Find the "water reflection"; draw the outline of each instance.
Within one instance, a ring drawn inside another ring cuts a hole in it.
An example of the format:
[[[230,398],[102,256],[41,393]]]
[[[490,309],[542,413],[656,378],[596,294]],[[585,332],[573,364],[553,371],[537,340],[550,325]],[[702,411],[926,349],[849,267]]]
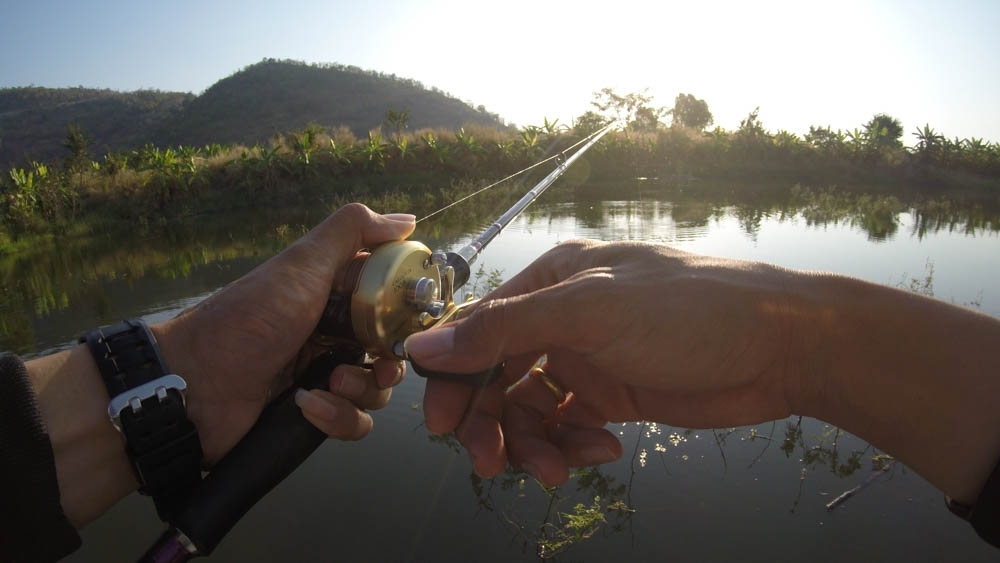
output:
[[[550,491],[514,469],[493,480],[481,480],[458,462],[458,472],[441,472],[441,458],[465,460],[453,437],[413,438],[419,423],[420,381],[406,380],[394,393],[394,401],[376,416],[376,432],[360,444],[330,444],[300,470],[300,481],[275,490],[222,547],[217,560],[281,559],[318,560],[329,557],[351,560],[632,560],[779,560],[910,559],[939,544],[946,555],[989,561],[996,554],[974,542],[966,525],[951,521],[934,490],[863,441],[817,421],[795,418],[749,427],[691,431],[652,424],[613,425],[627,451],[619,462],[575,473],[567,485]],[[933,256],[935,293],[963,303],[999,278],[997,219],[980,209],[892,207],[892,202],[850,201],[835,194],[800,195],[800,202],[669,199],[644,191],[641,200],[540,202],[511,224],[481,259],[483,287],[497,268],[508,278],[558,241],[578,237],[665,242],[694,252],[770,261],[791,267],[832,270],[887,284],[920,272]],[[79,244],[68,241],[50,255],[0,262],[0,348],[31,352],[62,344],[100,322],[157,311],[175,311],[226,284],[282,248],[325,214],[325,208],[305,213],[270,211],[229,221],[201,221],[164,236]],[[434,248],[455,249],[494,217],[492,208],[420,223],[414,238]],[[142,551],[135,547],[118,557],[106,555],[121,542],[112,517],[98,523],[80,560],[119,560]],[[412,543],[384,542],[384,530],[404,530],[414,528]],[[986,312],[1000,315],[1000,302],[989,292],[981,299]],[[135,528],[135,511],[124,507],[119,518]],[[159,533],[159,523],[150,515],[149,539]],[[825,506],[853,491],[829,513]],[[887,208],[896,230],[881,218]],[[440,488],[429,486],[434,475],[440,475]]]
[[[200,217],[162,232],[142,232],[127,238],[98,237],[90,240],[59,240],[50,251],[0,259],[0,350],[32,354],[65,341],[97,321],[110,323],[126,311],[144,310],[145,305],[192,296],[192,291],[209,291],[231,280],[284,247],[327,214],[319,205],[313,209],[260,210],[219,218]],[[794,187],[784,199],[748,203],[725,199],[714,200],[646,191],[639,200],[553,202],[530,207],[515,228],[542,228],[605,240],[638,240],[680,244],[699,240],[732,219],[747,239],[756,244],[765,226],[787,224],[815,228],[843,228],[864,232],[869,242],[893,241],[903,224],[916,241],[940,233],[995,237],[1000,230],[1000,215],[977,205],[964,207],[949,201],[926,201],[917,206],[905,205],[895,198]],[[494,210],[470,208],[450,211],[420,224],[413,238],[436,248],[455,248],[495,218]],[[52,325],[65,328],[54,332]]]
[[[538,559],[549,560],[565,554],[573,561],[576,554],[585,553],[588,540],[633,532],[632,523],[648,517],[659,501],[632,494],[650,482],[668,482],[686,472],[700,472],[710,465],[720,466],[723,476],[730,471],[767,474],[775,463],[792,462],[797,470],[783,473],[785,481],[771,486],[785,492],[787,512],[795,513],[806,496],[812,512],[819,506],[828,511],[838,510],[876,480],[891,481],[898,469],[893,458],[840,429],[801,416],[756,426],[701,430],[677,429],[649,422],[621,424],[618,434],[622,442],[632,446],[623,459],[614,464],[572,471],[568,482],[560,487],[546,488],[527,474],[510,467],[503,474],[488,480],[469,472],[468,481],[478,509],[495,517],[522,554],[534,554]],[[428,441],[462,455],[461,447],[454,435],[428,435]],[[730,464],[729,451],[734,459],[745,463]]]

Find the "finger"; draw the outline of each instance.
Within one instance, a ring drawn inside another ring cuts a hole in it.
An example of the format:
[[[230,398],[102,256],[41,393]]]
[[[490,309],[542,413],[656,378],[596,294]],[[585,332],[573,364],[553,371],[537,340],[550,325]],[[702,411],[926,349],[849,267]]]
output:
[[[521,295],[560,283],[589,266],[589,257],[593,250],[607,244],[600,241],[580,239],[564,242],[549,250],[513,277],[491,292],[484,301]]]
[[[500,363],[503,359],[531,353],[538,354],[557,348],[590,352],[615,335],[604,334],[609,328],[590,317],[601,313],[593,301],[594,297],[606,294],[606,285],[614,280],[609,272],[591,271],[584,277],[571,277],[565,281],[527,294],[492,300],[480,305],[466,318],[441,328],[412,334],[404,343],[407,354],[427,368],[464,373],[479,371]]]
[[[388,402],[391,396],[391,389],[379,389],[372,370],[349,364],[341,364],[336,367],[331,374],[329,381],[329,388],[330,392],[350,400],[355,405],[362,408],[373,410],[383,408]]]
[[[325,252],[332,257],[335,263],[343,263],[352,256],[355,250],[365,247],[372,247],[385,242],[404,238],[413,232],[415,225],[415,216],[407,214],[394,214],[380,215],[360,203],[351,203],[340,208],[308,233],[304,238],[325,246]],[[353,245],[345,245],[345,241],[354,241]],[[346,248],[337,255],[338,250]]]
[[[411,234],[415,227],[415,219],[412,215],[402,214],[379,215],[360,203],[351,203],[342,207],[290,246],[283,254],[289,254],[301,264],[310,264],[317,269],[318,274],[331,279],[361,248],[372,247],[388,241],[401,239]]]
[[[430,432],[437,434],[447,434],[456,430],[465,414],[473,395],[474,390],[472,387],[455,382],[433,379],[429,379],[426,384],[424,395],[424,409],[425,425]]]
[[[345,440],[358,440],[366,436],[372,430],[373,422],[370,416],[356,407],[346,399],[324,391],[315,389],[310,391],[299,389],[295,395],[295,401],[308,421],[330,437]]]
[[[492,478],[504,471],[507,464],[507,454],[500,422],[500,418],[504,402],[504,394],[502,389],[496,386],[478,390],[474,393],[465,416],[456,430],[456,435],[467,451],[471,459],[473,469],[477,475],[486,478]]]
[[[523,459],[522,467],[547,486],[561,485],[568,477],[568,467],[599,465],[617,460],[622,454],[621,443],[603,427],[608,423],[571,393],[560,405],[555,402],[559,399],[542,379],[528,377],[508,392],[508,399],[511,404],[505,409],[503,429],[506,438],[509,455],[512,461]]]
[[[510,461],[515,466],[528,473],[546,486],[558,486],[565,482],[569,475],[568,466],[560,449],[550,441],[547,435],[545,422],[555,414],[558,406],[556,395],[537,378],[527,377],[519,382],[507,392],[507,403],[503,411],[502,428]]]
[[[375,381],[379,388],[384,389],[393,387],[397,385],[403,380],[406,369],[406,362],[383,358],[378,358],[373,363],[373,370],[375,374]]]
[[[578,467],[593,466],[612,462],[620,458],[622,454],[622,447],[620,442],[612,433],[602,428],[583,428],[560,425],[564,427],[557,433],[559,437],[555,441],[564,460],[571,467]]]
[[[570,427],[593,428],[602,428],[610,422],[579,399],[579,395],[574,394],[570,394],[565,402],[561,404],[553,420],[556,423]],[[550,433],[554,431],[550,428]]]

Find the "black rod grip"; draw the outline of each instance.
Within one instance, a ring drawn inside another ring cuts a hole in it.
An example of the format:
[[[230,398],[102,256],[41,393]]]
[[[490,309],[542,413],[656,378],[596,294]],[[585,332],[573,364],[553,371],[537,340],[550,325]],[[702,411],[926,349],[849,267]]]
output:
[[[237,444],[207,475],[181,511],[169,522],[195,544],[200,555],[209,555],[223,538],[248,510],[289,475],[322,444],[327,436],[306,420],[293,400],[297,388],[311,389],[328,387],[328,377],[333,368],[342,363],[360,363],[361,358],[354,352],[346,352],[339,355],[328,353],[314,360],[292,387],[280,395],[265,408],[252,428]]]

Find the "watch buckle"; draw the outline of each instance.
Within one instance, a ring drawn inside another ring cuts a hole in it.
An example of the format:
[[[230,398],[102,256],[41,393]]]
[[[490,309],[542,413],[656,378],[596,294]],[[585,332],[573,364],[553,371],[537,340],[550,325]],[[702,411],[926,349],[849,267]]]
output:
[[[128,390],[112,398],[108,405],[108,415],[112,423],[118,431],[122,432],[121,414],[124,409],[129,408],[137,415],[142,409],[142,401],[154,397],[161,403],[167,400],[168,390],[175,390],[179,392],[182,404],[186,406],[186,381],[177,374],[168,374]]]

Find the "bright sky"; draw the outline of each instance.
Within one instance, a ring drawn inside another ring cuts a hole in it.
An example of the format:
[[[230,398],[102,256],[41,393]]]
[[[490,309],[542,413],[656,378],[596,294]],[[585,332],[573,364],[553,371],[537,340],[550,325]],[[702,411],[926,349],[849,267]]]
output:
[[[876,113],[888,113],[904,123],[906,144],[914,144],[913,131],[926,123],[949,138],[977,137],[1000,142],[1000,0],[811,1],[585,0],[510,0],[488,3],[471,0],[283,0],[279,1],[9,0],[0,18],[0,86],[84,86],[128,91],[143,88],[200,93],[219,80],[264,58],[340,63],[415,79],[493,112],[518,125],[540,125],[544,117],[567,124],[589,108],[595,92],[607,86],[622,94],[647,89],[657,105],[672,106],[677,93],[690,93],[707,102],[717,125],[733,130],[758,105],[764,128],[804,134],[812,124],[848,130],[859,128]]]

